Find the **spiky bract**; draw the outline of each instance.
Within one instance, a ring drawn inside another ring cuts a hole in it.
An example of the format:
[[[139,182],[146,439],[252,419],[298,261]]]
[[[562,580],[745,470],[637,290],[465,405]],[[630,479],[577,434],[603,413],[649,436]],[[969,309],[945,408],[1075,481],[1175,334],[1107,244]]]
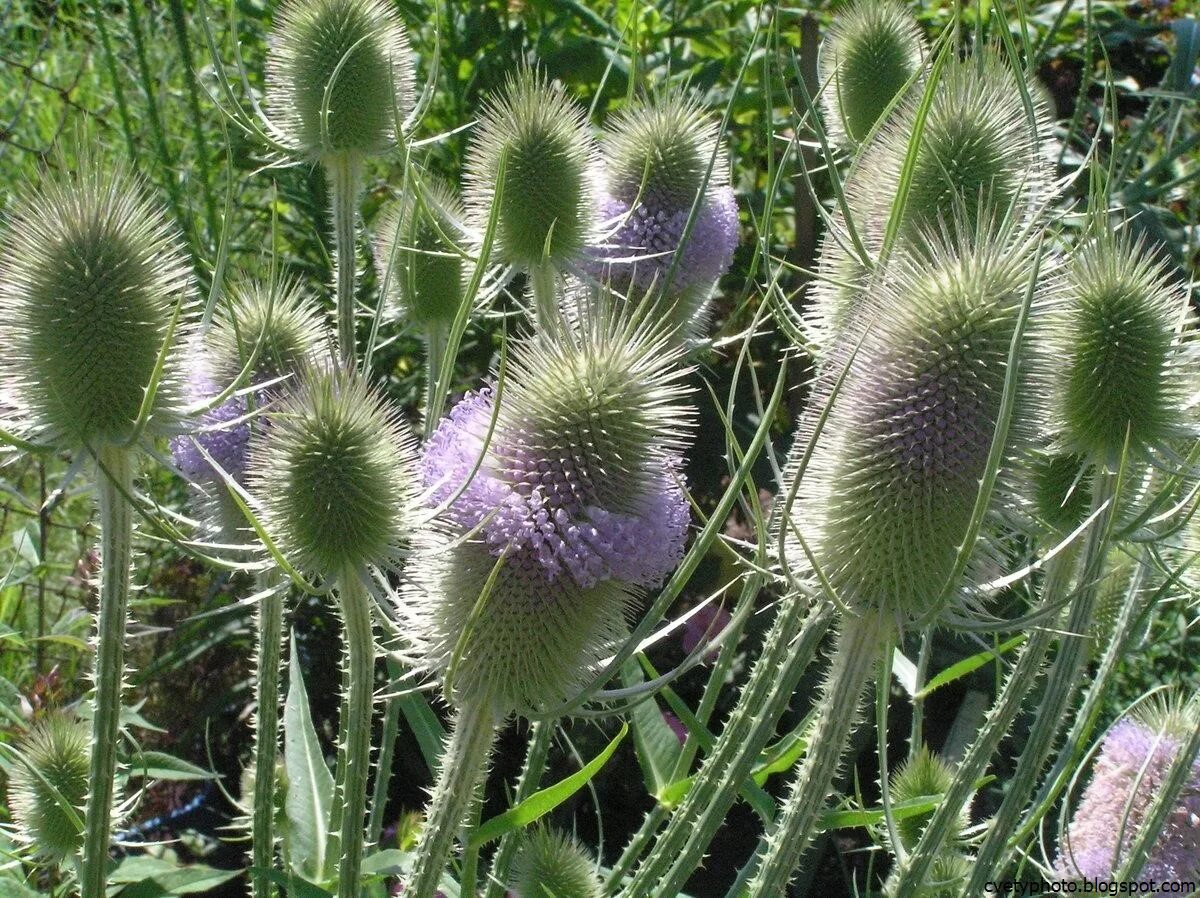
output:
[[[234,285],[229,292],[229,302],[206,337],[204,351],[219,382],[227,384],[239,375],[252,357],[251,384],[262,383],[280,378],[289,379],[266,387],[268,394],[275,395],[288,391],[296,373],[312,366],[321,364],[329,343],[329,333],[313,298],[298,281],[287,279],[275,284],[253,279]]]
[[[426,184],[420,196],[411,191],[388,208],[381,216],[374,256],[379,283],[387,283],[389,296],[399,305],[406,319],[419,328],[450,327],[465,296],[464,263],[457,247],[446,243],[447,237],[461,247],[465,214],[461,200],[439,181]]]
[[[1043,92],[1029,89],[1032,120],[1016,77],[1003,59],[991,52],[948,62],[940,73],[918,146],[899,231],[900,238],[914,251],[929,245],[928,234],[948,234],[951,239],[999,230],[1007,223],[1023,224],[1048,197],[1049,177],[1044,147],[1052,132]],[[886,220],[895,199],[910,141],[914,139],[919,97],[912,97],[895,113],[855,164],[863,175],[847,182],[848,199],[857,216]]]
[[[509,887],[516,898],[600,898],[604,893],[596,874],[594,862],[578,842],[570,836],[541,827],[527,831],[515,858]]]
[[[159,206],[146,197],[141,186],[121,169],[106,170],[86,161],[76,175],[58,174],[16,202],[0,264],[0,378],[17,407],[20,421],[38,439],[65,448],[125,443],[132,437],[166,339],[181,345],[188,326],[190,275],[179,239]],[[166,365],[155,390],[146,433],[169,432],[182,409],[177,348],[167,348]],[[185,306],[172,336],[171,327],[180,303]]]
[[[1008,356],[1030,277],[1033,253],[1027,243],[988,242],[974,249],[932,249],[933,261],[906,253],[894,259],[887,278],[876,280],[865,298],[864,320],[872,322],[860,339],[841,341],[817,384],[816,398],[802,420],[784,483],[784,496],[792,489],[800,460],[815,439],[811,460],[798,486],[787,533],[785,560],[796,574],[813,569],[800,541],[802,537],[821,571],[845,603],[864,612],[879,612],[901,624],[936,613],[938,599],[958,592],[949,581],[970,519],[990,451],[1004,391]],[[1017,414],[1008,435],[1010,452],[1026,445],[1025,415]],[[820,417],[843,370],[847,372],[823,426]]]
[[[249,474],[252,491],[262,500],[264,525],[286,557],[304,571],[336,578],[360,570],[366,564],[387,562],[403,542],[411,521],[410,508],[415,487],[415,452],[411,439],[381,399],[356,377],[330,370],[310,371],[303,376],[298,390],[281,402],[271,416],[271,425],[252,442]]]
[[[1163,789],[1169,769],[1199,722],[1194,702],[1186,705],[1173,701],[1149,704],[1143,711],[1118,722],[1105,737],[1089,781],[1060,847],[1055,866],[1057,874],[1067,879],[1084,878],[1110,879],[1121,871],[1133,843],[1145,823],[1147,813]],[[1160,833],[1156,837],[1138,880],[1193,882],[1200,878],[1200,829],[1194,823],[1200,813],[1200,758],[1192,758],[1190,772]]]
[[[1183,295],[1167,281],[1165,269],[1143,247],[1124,234],[1105,234],[1076,250],[1066,279],[1064,304],[1046,344],[1050,363],[1057,366],[1059,387],[1052,396],[1052,423],[1065,450],[1110,459],[1120,458],[1128,433],[1131,451],[1138,453],[1162,447],[1166,442],[1194,431],[1186,425],[1187,401],[1193,381],[1191,355],[1181,341],[1180,328],[1186,308]]]
[[[466,166],[467,213],[476,233],[482,234],[491,212],[502,160],[504,164],[502,196],[498,212],[494,252],[501,261],[524,268],[548,263],[560,268],[570,265],[584,246],[594,222],[592,182],[595,150],[582,110],[569,99],[561,87],[531,69],[524,69],[508,80],[501,94],[490,99],[475,131]]]
[[[405,29],[392,7],[380,0],[288,0],[276,13],[267,68],[267,104],[285,141],[304,157],[322,161],[339,154],[360,157],[383,152],[396,141],[400,121],[412,103],[411,55]]]
[[[910,12],[897,0],[859,0],[854,5],[836,15],[822,45],[820,57],[820,81],[825,87],[822,96],[827,129],[844,145],[861,142],[897,96],[922,65],[923,43],[917,23]]]
[[[82,846],[82,831],[79,823],[88,790],[89,758],[89,739],[86,727],[62,715],[53,715],[38,721],[16,746],[17,757],[8,769],[8,802],[19,840],[29,845],[36,856],[53,861],[61,860],[77,854]]]
[[[426,444],[421,470],[434,504],[450,503],[445,515],[458,539],[450,549],[431,547],[428,558],[411,567],[424,587],[410,609],[421,665],[442,675],[453,667],[451,699],[471,695],[476,686],[491,694],[498,714],[554,706],[572,695],[624,632],[624,618],[637,588],[658,583],[681,558],[689,519],[679,457],[688,422],[674,364],[678,355],[629,325],[588,317],[580,329],[526,340],[514,354],[498,409],[492,391],[470,395],[457,405]],[[476,609],[482,588],[498,559],[503,558],[491,596]]]

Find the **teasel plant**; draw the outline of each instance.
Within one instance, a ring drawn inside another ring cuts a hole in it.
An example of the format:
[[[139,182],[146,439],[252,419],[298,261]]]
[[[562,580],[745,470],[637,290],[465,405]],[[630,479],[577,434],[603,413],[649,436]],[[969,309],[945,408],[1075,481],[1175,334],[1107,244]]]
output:
[[[902,633],[971,614],[970,591],[982,581],[980,564],[991,552],[984,523],[1012,501],[1009,486],[998,479],[1002,464],[1020,456],[1030,440],[1028,411],[1016,403],[1032,386],[1020,379],[1017,360],[1028,339],[1026,327],[1040,263],[1040,246],[1025,231],[994,236],[978,231],[951,239],[929,234],[922,253],[900,251],[867,295],[866,327],[854,343],[846,342],[826,378],[818,378],[814,408],[801,419],[797,444],[812,451],[790,458],[781,495],[781,562],[789,580],[807,578],[839,608],[839,626],[828,673],[809,736],[809,749],[777,817],[767,830],[748,887],[752,896],[780,895],[811,840],[865,692],[881,667],[888,677],[893,649]]]
[[[137,181],[120,168],[85,157],[74,172],[50,175],[16,201],[0,257],[0,337],[7,348],[0,363],[0,387],[15,407],[11,431],[3,430],[5,441],[27,452],[67,451],[76,455],[67,482],[88,464],[95,466],[100,528],[101,575],[94,638],[95,657],[89,772],[79,877],[82,898],[101,898],[105,891],[112,827],[133,545],[133,488],[138,462],[152,439],[180,432],[190,414],[204,411],[187,403],[178,362],[195,320],[190,269],[176,231]]]
[[[563,275],[578,267],[595,226],[597,148],[583,110],[568,97],[563,88],[538,70],[525,66],[507,80],[502,90],[487,101],[468,148],[464,174],[464,194],[468,225],[478,244],[483,242],[494,219],[492,253],[498,262],[524,272],[529,280],[534,319],[540,327],[554,330],[562,326],[558,305]]]
[[[551,895],[561,898],[603,898],[604,894],[601,883],[597,875],[595,862],[575,839],[565,834],[539,826],[524,834],[511,873],[509,892],[517,898],[540,898]]]
[[[210,329],[197,339],[191,353],[188,388],[199,401],[218,392],[218,385],[249,381],[249,385],[200,418],[200,430],[171,439],[172,458],[194,490],[202,530],[218,541],[219,550],[238,558],[258,558],[253,597],[256,620],[253,802],[249,803],[253,894],[259,898],[273,894],[270,872],[274,863],[276,839],[274,829],[279,729],[280,681],[286,591],[291,584],[271,557],[263,559],[229,479],[243,489],[246,484],[252,434],[270,426],[271,409],[297,389],[300,373],[330,364],[332,344],[313,298],[294,280],[265,281],[246,279],[226,291],[225,303]]]
[[[271,412],[270,425],[252,437],[246,490],[241,496],[254,528],[280,566],[308,591],[332,593],[342,620],[345,657],[345,692],[342,705],[327,858],[336,861],[337,894],[342,898],[358,895],[363,852],[374,699],[375,641],[373,630],[374,569],[395,570],[416,522],[416,463],[414,442],[396,415],[358,376],[335,366],[303,371],[294,392],[282,399]],[[303,578],[319,577],[319,585]]]
[[[575,329],[542,330],[521,340],[503,377],[458,403],[423,447],[422,475],[432,504],[441,511],[444,525],[413,553],[412,590],[399,596],[402,626],[413,642],[411,663],[442,681],[442,693],[455,710],[454,727],[445,748],[407,888],[423,898],[432,896],[487,763],[497,726],[512,715],[550,718],[581,691],[628,636],[627,621],[642,589],[659,583],[681,560],[691,514],[683,488],[681,458],[690,425],[676,352],[660,337],[616,315],[582,317]]]
[[[729,181],[728,155],[722,140],[721,126],[692,96],[677,90],[657,99],[641,99],[619,112],[601,139],[602,176],[598,210],[601,241],[589,249],[586,271],[623,296],[634,313],[661,323],[679,342],[690,343],[702,335],[707,321],[707,306],[713,289],[730,264],[738,241],[737,205]]]
[[[1064,280],[1060,314],[1050,317],[1044,347],[1055,388],[1049,392],[1048,414],[1052,434],[1064,450],[1087,457],[1094,471],[1091,486],[1093,511],[1099,514],[1080,578],[1067,612],[1065,631],[1079,636],[1064,638],[1047,675],[1046,688],[1005,798],[978,849],[977,860],[990,868],[1010,859],[1009,839],[1056,740],[1091,654],[1108,557],[1104,543],[1120,534],[1120,508],[1140,465],[1151,463],[1173,469],[1172,446],[1198,436],[1195,417],[1188,409],[1195,390],[1194,351],[1188,338],[1193,322],[1185,295],[1169,281],[1165,267],[1124,229],[1116,233],[1100,225],[1073,252]],[[980,875],[975,873],[968,887],[981,886]]]

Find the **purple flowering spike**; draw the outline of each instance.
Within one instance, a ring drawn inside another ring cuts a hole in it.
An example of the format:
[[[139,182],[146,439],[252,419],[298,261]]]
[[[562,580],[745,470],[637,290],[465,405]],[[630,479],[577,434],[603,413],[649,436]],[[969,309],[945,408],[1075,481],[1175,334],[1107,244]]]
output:
[[[1186,726],[1170,723],[1176,714],[1166,713],[1164,726],[1135,718],[1122,719],[1106,736],[1094,766],[1092,777],[1078,805],[1054,866],[1058,874],[1066,878],[1082,877],[1108,879],[1118,874],[1153,802],[1157,798],[1187,735]],[[1193,759],[1191,771],[1147,857],[1139,879],[1163,881],[1193,881],[1200,877],[1200,758]]]
[[[184,475],[193,482],[204,484],[219,484],[222,478],[198,447],[202,448],[222,470],[241,482],[245,473],[251,426],[247,420],[237,421],[247,414],[247,403],[243,398],[233,397],[203,414],[197,421],[197,433],[172,437],[170,447],[174,461]],[[205,373],[196,372],[188,389],[193,401],[201,401],[220,392]]]

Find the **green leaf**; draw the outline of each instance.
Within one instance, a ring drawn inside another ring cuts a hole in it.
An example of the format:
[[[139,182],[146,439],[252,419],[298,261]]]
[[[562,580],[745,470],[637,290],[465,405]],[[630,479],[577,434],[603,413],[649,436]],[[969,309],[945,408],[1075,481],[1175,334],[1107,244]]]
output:
[[[683,748],[678,738],[667,722],[656,700],[651,699],[637,703],[630,714],[635,751],[649,792],[656,796],[672,782],[671,776]],[[646,681],[640,665],[635,659],[630,659],[622,666],[621,677],[625,687],[635,686]]]
[[[621,729],[609,744],[590,762],[578,771],[547,788],[539,791],[502,814],[492,818],[479,826],[475,831],[470,841],[471,847],[476,847],[536,821],[572,796],[589,782],[609,760],[628,732],[629,724],[622,724]]]
[[[446,736],[445,730],[437,716],[430,707],[423,694],[414,692],[403,695],[398,698],[400,708],[410,729],[413,733],[421,750],[427,769],[433,774],[438,768],[438,762]]]
[[[334,783],[319,742],[312,719],[293,633],[289,673],[289,687],[283,715],[285,765],[288,781],[285,804],[285,811],[288,822],[288,856],[294,871],[311,882],[324,874]]]
[[[263,873],[273,882],[283,888],[290,898],[333,898],[333,893],[299,876],[289,874],[276,869],[265,869],[254,867],[249,871],[251,875]]]
[[[135,778],[140,777],[159,780],[187,781],[217,779],[217,774],[184,760],[163,752],[151,751],[145,751],[134,754],[129,760],[129,775]]]
[[[123,859],[109,876],[109,895],[119,893],[124,898],[160,898],[160,896],[189,894],[206,892],[240,875],[241,869],[219,870],[203,864],[178,865],[164,858],[147,855],[134,855]]]
[[[934,691],[962,677],[995,660],[1002,655],[1023,643],[1026,639],[1026,635],[1018,635],[1003,643],[994,649],[989,649],[960,661],[942,671],[934,677],[916,694],[913,698],[925,698]]]

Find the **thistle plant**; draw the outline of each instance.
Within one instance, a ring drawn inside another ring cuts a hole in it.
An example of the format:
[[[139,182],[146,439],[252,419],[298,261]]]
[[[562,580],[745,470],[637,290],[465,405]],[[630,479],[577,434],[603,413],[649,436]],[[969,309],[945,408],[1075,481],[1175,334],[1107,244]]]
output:
[[[240,546],[247,531],[244,516],[225,481],[227,476],[241,486],[246,484],[252,430],[267,428],[270,406],[295,390],[300,372],[322,363],[322,351],[328,343],[325,328],[312,301],[296,281],[273,284],[249,280],[230,290],[225,311],[193,349],[189,386],[197,400],[206,400],[220,392],[217,383],[234,384],[248,373],[250,386],[201,416],[199,432],[175,437],[170,443],[175,462],[198,492],[202,524],[227,543]],[[275,564],[269,563],[256,575],[256,637],[254,803],[250,805],[254,894],[259,898],[272,894],[269,873],[274,861],[274,820],[285,585]]]
[[[519,898],[603,898],[603,891],[595,871],[595,863],[572,837],[538,826],[525,835],[515,859],[509,888],[511,894]]]
[[[418,849],[411,889],[418,898],[429,898],[437,884],[454,837],[485,766],[496,726],[512,713],[544,716],[575,696],[626,634],[625,621],[641,589],[659,582],[681,559],[689,517],[679,458],[688,424],[674,353],[664,341],[625,319],[594,317],[574,331],[543,332],[522,342],[503,383],[460,401],[423,450],[422,473],[433,503],[446,506],[447,531],[416,554],[411,572],[417,588],[401,611],[415,644],[415,662],[443,680],[443,693],[457,712]]]
[[[1106,734],[1092,770],[1091,779],[1074,811],[1074,816],[1059,845],[1054,873],[1066,879],[1127,879],[1192,882],[1200,878],[1200,832],[1194,822],[1200,814],[1200,757],[1185,754],[1195,743],[1195,734],[1200,726],[1195,701],[1185,704],[1177,699],[1149,702],[1133,714],[1122,719]],[[1133,856],[1135,841],[1145,842],[1144,866]],[[1172,790],[1171,774],[1174,767],[1182,768],[1182,783]],[[1151,818],[1157,805],[1165,805],[1161,821]]]
[[[582,110],[569,99],[562,88],[531,68],[524,68],[508,80],[500,94],[489,99],[473,135],[465,170],[465,190],[468,221],[477,235],[484,235],[496,196],[500,196],[493,253],[502,262],[527,272],[531,283],[537,322],[544,328],[557,328],[559,319],[557,304],[560,274],[576,265],[594,227],[595,146]]]
[[[96,654],[90,768],[80,881],[83,898],[103,898],[107,871],[120,714],[133,527],[130,499],[140,440],[176,430],[185,412],[177,362],[187,321],[190,280],[177,237],[160,210],[122,170],[107,171],[87,161],[76,175],[49,179],[17,201],[0,261],[0,339],[6,347],[0,370],[3,391],[13,399],[19,424],[35,447],[88,453],[96,462],[100,518],[101,580],[95,642]]]
[[[592,250],[588,270],[619,292],[648,319],[656,321],[676,338],[685,341],[698,338],[706,323],[705,309],[714,286],[730,265],[738,239],[737,207],[729,181],[728,163],[716,122],[693,100],[678,92],[658,101],[640,101],[620,112],[603,139],[604,189],[597,206],[604,240]]]
[[[12,814],[18,843],[27,846],[35,856],[54,862],[77,858],[83,842],[81,814],[88,791],[89,745],[87,728],[64,715],[54,714],[37,721],[17,744],[8,774],[8,805]]]
[[[318,162],[325,168],[329,180],[335,238],[338,341],[344,367],[355,363],[356,259],[357,214],[364,160],[387,151],[401,139],[401,122],[412,105],[412,67],[406,31],[391,6],[378,0],[288,0],[276,14],[267,69],[267,104],[285,146],[302,158]]]
[[[822,95],[826,126],[838,142],[846,146],[854,146],[864,141],[872,129],[922,67],[924,47],[917,23],[909,11],[896,0],[858,0],[853,5],[837,14],[821,45],[820,79],[825,88]]]
[[[271,416],[271,424],[251,448],[250,486],[263,504],[262,523],[283,558],[303,573],[319,575],[334,592],[343,621],[347,687],[340,724],[329,857],[337,859],[338,898],[355,898],[359,894],[374,688],[374,646],[368,565],[393,565],[412,528],[415,481],[414,447],[398,421],[377,396],[355,376],[338,370],[309,370],[302,379],[299,389],[281,402]]]
[[[1036,257],[1028,241],[981,242],[964,250],[962,238],[953,246],[931,242],[925,251],[895,258],[886,281],[875,282],[866,315],[875,325],[830,365],[848,372],[825,417],[820,401],[801,422],[796,447],[813,446],[804,477],[796,478],[802,454],[792,458],[784,482],[792,508],[782,519],[785,566],[798,575],[808,574],[843,610],[840,631],[806,756],[777,820],[767,831],[760,865],[749,886],[752,896],[780,895],[807,845],[858,712],[861,694],[872,679],[881,651],[888,654],[902,629],[929,625],[972,578],[970,561],[986,556],[986,546],[976,545],[971,521],[983,481],[989,508],[997,510],[1005,500],[1005,490],[990,490],[984,480],[997,432],[1007,455],[1018,453],[1029,438],[1019,414],[1013,427],[1002,417],[1009,358]]]

